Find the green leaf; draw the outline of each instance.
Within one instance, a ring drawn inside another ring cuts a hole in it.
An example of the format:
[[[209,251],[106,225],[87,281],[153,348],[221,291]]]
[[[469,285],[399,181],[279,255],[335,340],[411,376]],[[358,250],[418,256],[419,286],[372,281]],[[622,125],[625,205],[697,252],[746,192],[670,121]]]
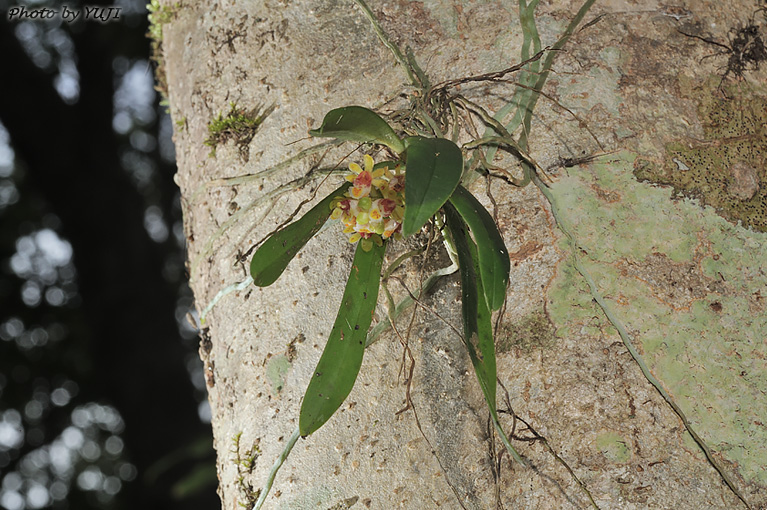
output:
[[[366,108],[358,106],[350,106],[332,110],[326,114],[320,127],[314,130],[310,130],[309,134],[316,137],[329,137],[366,143],[376,143],[386,145],[399,154],[405,150],[404,144],[387,122],[374,112]]]
[[[484,294],[488,305],[491,310],[497,310],[502,306],[505,299],[510,270],[510,258],[500,233],[490,214],[472,194],[460,184],[450,198],[450,202],[455,208],[471,230],[477,245],[479,265],[479,270],[484,286]]]
[[[402,228],[403,235],[408,236],[417,232],[444,204],[453,192],[460,181],[463,168],[463,157],[461,151],[452,141],[441,138],[409,137],[406,141],[405,213]]]
[[[468,228],[455,208],[448,203],[445,207],[446,223],[457,253],[461,278],[462,308],[465,341],[482,389],[490,406],[494,409],[496,398],[496,373],[495,352],[491,320],[491,313],[482,294],[482,282],[477,262],[477,247],[468,232]]]
[[[382,264],[386,245],[380,247],[374,244],[370,251],[365,252],[360,242],[357,247],[350,274],[344,293],[341,306],[325,347],[306,392],[300,411],[299,426],[301,436],[305,437],[318,429],[331,417],[344,401],[353,387],[361,365],[368,331],[377,302]]]
[[[466,346],[495,427],[509,452],[515,460],[524,465],[524,462],[511,444],[501,426],[496,408],[496,382],[497,372],[491,312],[483,296],[483,283],[479,268],[477,247],[468,232],[467,226],[458,212],[451,204],[445,205],[446,224],[458,256],[458,262],[461,276],[462,310],[464,329],[464,342]]]
[[[298,220],[275,233],[261,245],[254,255],[251,262],[251,274],[256,285],[263,287],[270,285],[277,280],[292,259],[297,253],[319,230],[331,214],[330,204],[335,197],[343,195],[352,184],[347,181],[310,210]]]

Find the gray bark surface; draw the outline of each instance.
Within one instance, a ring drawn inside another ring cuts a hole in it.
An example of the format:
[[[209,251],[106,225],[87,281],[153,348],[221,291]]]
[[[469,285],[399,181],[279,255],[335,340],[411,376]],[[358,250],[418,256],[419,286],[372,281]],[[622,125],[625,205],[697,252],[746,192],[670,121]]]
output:
[[[495,213],[513,262],[507,305],[497,336],[498,374],[510,397],[499,388],[499,410],[512,410],[538,432],[539,438],[505,412],[501,420],[530,467],[512,464],[490,427],[485,403],[461,340],[445,322],[460,328],[458,274],[443,278],[425,301],[439,316],[419,308],[409,338],[415,364],[412,392],[414,408],[398,414],[405,406],[402,344],[390,330],[367,350],[356,386],[338,413],[315,434],[298,442],[279,474],[264,508],[286,509],[573,508],[633,509],[767,508],[767,404],[765,299],[767,295],[767,235],[706,204],[705,194],[672,197],[673,188],[638,179],[686,171],[739,168],[729,176],[731,202],[759,204],[764,190],[765,72],[750,71],[730,89],[736,103],[719,103],[718,86],[728,55],[702,59],[722,49],[678,31],[727,42],[730,28],[745,24],[756,5],[745,0],[725,3],[688,1],[672,7],[654,1],[638,6],[624,1],[597,3],[585,19],[595,23],[576,33],[557,60],[537,107],[529,144],[534,159],[552,175],[551,201],[533,184],[520,189],[494,179],[488,191],[481,179],[471,189]],[[269,170],[316,143],[305,135],[330,109],[351,104],[376,107],[410,89],[404,73],[353,1],[234,1],[178,3],[164,29],[163,50],[184,209],[191,284],[199,311],[205,309],[223,289],[246,279],[248,269],[237,258],[276,227],[315,191],[319,178],[298,182],[315,165],[330,166],[342,161],[352,144]],[[297,424],[301,398],[333,324],[354,249],[332,224],[313,239],[272,287],[249,286],[223,295],[206,315],[201,353],[206,369],[223,509],[234,510],[249,504]],[[402,48],[409,46],[433,83],[503,69],[519,61],[522,41],[517,2],[371,1],[370,6],[390,38]],[[210,121],[229,111],[231,102],[246,110],[275,106],[250,142],[205,146]],[[558,0],[539,4],[535,14],[543,46],[553,44],[581,4]],[[681,420],[628,353],[623,331],[712,454],[708,460]],[[510,100],[514,87],[462,86],[461,93],[494,111]],[[451,264],[440,245],[425,261],[429,271]],[[401,278],[415,289],[422,260],[409,261]],[[337,187],[340,178],[334,177],[317,191],[317,200]],[[389,262],[417,241],[392,246]],[[733,125],[729,134],[711,134],[714,123]],[[562,160],[596,154],[601,157],[576,164]],[[394,281],[390,286],[401,299],[405,291]],[[380,297],[376,321],[387,313]],[[509,156],[495,163],[516,168]],[[404,335],[411,315],[397,324]],[[716,111],[735,112],[713,122]],[[340,164],[363,160],[359,152]]]

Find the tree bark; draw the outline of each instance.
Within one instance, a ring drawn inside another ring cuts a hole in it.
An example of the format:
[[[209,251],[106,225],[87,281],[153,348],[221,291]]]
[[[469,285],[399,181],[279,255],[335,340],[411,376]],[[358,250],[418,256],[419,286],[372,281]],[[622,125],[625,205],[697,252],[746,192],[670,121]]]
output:
[[[529,141],[532,156],[551,176],[550,188],[514,187],[497,178],[471,189],[495,214],[512,258],[511,286],[496,338],[500,387],[498,404],[506,428],[530,466],[512,464],[492,430],[482,395],[459,337],[445,322],[460,328],[458,275],[443,278],[425,300],[428,307],[397,323],[401,335],[408,338],[415,365],[410,388],[413,407],[405,410],[407,361],[399,336],[389,332],[367,350],[356,386],[339,412],[318,432],[298,442],[278,476],[265,508],[762,508],[767,505],[766,428],[764,314],[766,237],[757,223],[731,213],[743,204],[765,207],[763,71],[755,69],[721,79],[730,54],[704,58],[723,50],[704,39],[732,46],[731,31],[746,24],[755,5],[745,1],[726,3],[691,2],[672,8],[653,3],[639,11],[627,3],[597,4],[557,58],[536,109]],[[248,277],[240,255],[270,232],[317,190],[318,176],[301,180],[314,167],[346,166],[345,150],[322,151],[277,167],[317,142],[305,136],[331,108],[352,104],[375,107],[412,90],[404,72],[353,1],[182,3],[164,29],[163,47],[172,115],[177,124],[178,182],[184,198],[190,277],[199,310],[206,309],[223,289]],[[330,330],[349,270],[352,248],[336,228],[327,228],[312,240],[273,287],[246,287],[221,296],[206,315],[201,355],[206,365],[223,509],[250,503],[297,424],[301,399]],[[371,2],[372,11],[393,43],[410,49],[433,83],[500,70],[522,60],[526,15],[515,2]],[[276,105],[250,142],[205,146],[209,123],[232,104],[246,110]],[[581,6],[579,2],[557,1],[539,5],[534,13],[543,48],[554,43]],[[509,83],[464,84],[459,92],[494,112],[508,103],[516,88]],[[423,260],[410,261],[400,278],[415,289]],[[425,262],[427,271],[450,265],[446,255],[435,246]],[[315,202],[337,186],[333,177],[318,189]],[[417,240],[392,246],[389,263]],[[507,156],[494,162],[515,172],[516,162]],[[719,171],[725,178],[700,184]],[[704,176],[684,183],[679,175]],[[731,131],[711,131],[726,122]],[[387,313],[381,300],[377,321]]]

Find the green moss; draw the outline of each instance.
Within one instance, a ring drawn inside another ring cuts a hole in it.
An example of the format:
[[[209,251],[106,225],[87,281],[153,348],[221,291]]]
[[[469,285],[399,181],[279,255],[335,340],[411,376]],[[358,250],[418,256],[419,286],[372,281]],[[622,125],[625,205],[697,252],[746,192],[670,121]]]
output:
[[[702,86],[688,88],[689,94],[698,104],[698,114],[704,129],[703,140],[688,138],[666,144],[666,157],[663,165],[656,165],[643,159],[635,166],[634,173],[638,179],[673,186],[675,194],[699,199],[702,203],[714,207],[720,215],[733,222],[741,221],[743,225],[761,232],[767,232],[767,168],[762,157],[767,151],[767,98],[757,95],[746,86],[733,84],[726,88],[727,99],[718,92],[719,79],[714,79]]]
[[[230,110],[226,115],[220,114],[208,124],[209,135],[204,144],[212,148],[211,155],[215,156],[216,147],[231,140],[239,146],[241,155],[246,161],[249,157],[248,145],[264,120],[272,111],[273,107],[268,108],[262,112],[260,106],[250,111],[239,108],[235,103],[230,103]]]
[[[234,462],[237,467],[238,475],[237,484],[240,498],[239,505],[246,508],[252,508],[260,495],[262,489],[255,489],[246,479],[252,472],[261,453],[258,439],[255,441],[250,448],[242,453],[241,441],[242,431],[233,437],[233,446]]]
[[[514,324],[504,325],[498,335],[496,348],[499,353],[504,353],[514,349],[519,349],[525,352],[529,352],[538,349],[545,349],[553,345],[556,337],[556,333],[554,327],[543,312],[535,312],[528,315],[521,320]]]
[[[154,41],[161,43],[163,35],[162,30],[163,25],[166,24],[172,20],[175,14],[175,10],[178,8],[179,4],[177,3],[172,6],[164,6],[160,4],[158,0],[152,0],[147,6],[149,25],[149,37]]]
[[[168,106],[168,89],[163,57],[162,52],[163,26],[168,23],[174,18],[179,7],[179,2],[170,6],[164,6],[160,4],[159,0],[152,0],[147,6],[149,25],[149,31],[147,35],[151,40],[151,59],[155,64],[155,75],[157,82],[156,89],[162,94],[162,99],[161,104]]]

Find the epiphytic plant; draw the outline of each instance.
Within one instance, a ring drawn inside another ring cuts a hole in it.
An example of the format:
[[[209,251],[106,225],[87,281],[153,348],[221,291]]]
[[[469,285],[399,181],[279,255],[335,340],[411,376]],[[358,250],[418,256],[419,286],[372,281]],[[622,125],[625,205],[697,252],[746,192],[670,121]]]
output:
[[[444,138],[416,136],[400,138],[386,121],[368,108],[350,106],[329,111],[319,129],[309,132],[313,135],[387,146],[397,159],[375,163],[370,155],[364,155],[364,167],[352,162],[347,181],[298,220],[270,236],[255,253],[251,262],[251,274],[256,285],[267,286],[275,282],[291,260],[328,219],[340,220],[351,243],[358,243],[340,308],[326,345],[303,400],[299,421],[299,433],[304,437],[316,431],[335,413],[352,389],[361,365],[368,331],[377,302],[384,254],[390,239],[413,235],[432,219],[440,226],[451,257],[456,258],[461,274],[464,341],[497,430],[515,459],[522,462],[498,423],[496,408],[496,365],[491,313],[501,307],[505,299],[510,267],[509,256],[501,236],[490,214],[470,192],[460,185],[464,164],[463,152],[455,143]]]
[[[520,18],[523,37],[522,62],[500,71],[432,84],[409,50],[404,54],[388,39],[365,0],[354,0],[372,25],[376,34],[406,72],[414,92],[406,95],[409,105],[388,115],[387,119],[402,130],[396,131],[382,117],[367,108],[351,106],[330,111],[312,135],[362,143],[385,149],[372,154],[388,154],[378,164],[367,154],[362,165],[352,164],[346,182],[296,221],[268,236],[251,260],[251,280],[261,287],[275,282],[293,257],[329,219],[340,221],[351,242],[358,245],[336,320],[304,397],[298,425],[272,467],[253,509],[261,509],[279,470],[299,437],[311,435],[333,416],[353,388],[366,348],[389,324],[398,335],[394,322],[399,313],[418,299],[438,279],[459,267],[462,299],[463,339],[485,398],[494,427],[513,460],[525,465],[500,424],[496,403],[496,361],[491,314],[504,306],[511,262],[502,237],[491,215],[464,186],[480,175],[499,178],[517,187],[533,183],[546,192],[536,163],[527,152],[534,107],[540,96],[556,101],[541,93],[557,51],[564,46],[595,0],[586,0],[560,37],[550,48],[542,49],[533,14],[538,1],[520,3]],[[393,239],[411,236],[428,224],[438,228],[454,265],[436,271],[421,283],[421,294],[408,296],[395,305],[385,283],[392,272],[412,251],[399,257],[381,274],[385,252]],[[493,114],[459,92],[462,85],[471,83],[512,84],[517,88],[510,102]],[[523,171],[521,177],[493,164],[499,148],[517,158]],[[379,321],[368,333],[381,286],[386,294],[390,316]],[[250,279],[221,291],[203,312],[208,311],[225,293],[242,288]],[[297,155],[302,158],[332,145],[322,143]],[[597,507],[586,486],[570,471],[595,508]],[[507,75],[520,71],[517,81],[508,80]],[[561,107],[582,124],[575,113]],[[459,148],[456,141],[470,139]],[[291,163],[291,158],[274,169]]]

